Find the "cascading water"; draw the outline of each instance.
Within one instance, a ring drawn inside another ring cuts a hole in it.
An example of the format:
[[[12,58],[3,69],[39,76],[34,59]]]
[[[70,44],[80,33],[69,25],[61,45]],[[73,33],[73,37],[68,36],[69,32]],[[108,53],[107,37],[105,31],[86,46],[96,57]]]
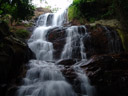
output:
[[[50,13],[45,14],[40,16],[37,21],[36,26],[38,26],[34,31],[31,37],[28,41],[28,44],[31,50],[35,53],[37,60],[30,60],[29,64],[29,68],[26,74],[26,77],[23,79],[24,83],[19,89],[17,92],[17,96],[77,96],[77,95],[72,88],[72,86],[68,83],[67,82],[65,78],[60,71],[59,67],[57,67],[56,63],[52,63],[55,62],[53,56],[54,51],[52,43],[47,41],[46,38],[48,31],[52,28],[61,26],[68,21],[67,20],[65,17],[67,16],[67,14],[65,10],[62,12],[60,12],[56,14]],[[72,57],[74,50],[77,51],[75,47],[73,46],[79,46],[79,53],[82,60],[86,61],[86,57],[85,48],[83,42],[83,38],[86,34],[87,36],[86,28],[83,26],[77,27],[79,26],[71,26],[66,30],[67,34],[66,44],[65,45],[62,53],[60,58],[63,59],[67,59],[72,58]],[[74,69],[80,80],[81,84],[82,96],[88,95],[86,96],[92,96],[91,91],[91,87],[88,81],[88,79],[87,77],[80,67],[78,67],[81,63],[76,62],[78,63],[74,65],[73,64]],[[86,31],[83,33],[82,34],[79,30],[80,27],[84,29]]]
[[[94,87],[90,85],[88,78],[85,73],[80,67],[83,63],[84,65],[87,60],[86,57],[85,48],[83,42],[83,40],[84,36],[88,35],[88,33],[85,27],[86,26],[79,26],[81,27],[76,26],[72,26],[70,27],[66,30],[67,34],[66,44],[65,45],[63,51],[61,55],[61,59],[70,59],[72,58],[73,50],[75,50],[77,45],[79,46],[79,48],[81,60],[82,61],[78,62],[72,66],[78,76],[79,81],[80,79],[81,85],[81,92],[82,96],[94,96],[94,90],[95,92],[94,88],[95,89]],[[81,28],[85,29],[81,31],[82,30],[78,30],[81,29]]]
[[[45,35],[46,37],[47,31],[52,27],[46,27],[42,26],[37,28],[36,28],[28,42],[29,46],[34,53],[36,54],[36,58],[39,60],[46,60],[48,61],[51,60],[49,61],[53,60],[53,46],[51,42],[46,41]]]
[[[24,82],[25,82],[23,86],[22,85],[18,91],[18,96],[76,96],[70,85],[71,84],[68,84],[65,80],[65,79],[58,68],[56,67],[54,63],[47,62],[43,61],[35,60],[31,60],[29,66],[30,67],[27,73],[25,79],[24,77]]]
[[[82,60],[78,62],[74,65],[72,66],[78,76],[79,81],[80,79],[81,85],[80,83],[81,92],[82,96],[95,96],[95,87],[90,85],[89,80],[85,73],[80,67],[81,65],[85,64],[86,60],[84,59],[82,59]]]
[[[36,21],[36,26],[62,26],[62,25],[67,23],[67,9],[69,7],[67,7],[63,9],[62,9],[56,13],[47,13],[39,16],[37,22]]]
[[[74,49],[75,51],[75,47],[78,46],[80,47],[80,51],[81,59],[86,59],[86,53],[83,51],[85,50],[83,42],[83,37],[86,35],[88,35],[86,31],[86,28],[84,26],[80,26],[82,29],[83,27],[85,32],[84,33],[80,33],[79,28],[78,26],[72,26],[70,27],[66,30],[67,34],[66,44],[65,45],[63,51],[61,55],[61,59],[68,59],[72,58],[72,53]]]

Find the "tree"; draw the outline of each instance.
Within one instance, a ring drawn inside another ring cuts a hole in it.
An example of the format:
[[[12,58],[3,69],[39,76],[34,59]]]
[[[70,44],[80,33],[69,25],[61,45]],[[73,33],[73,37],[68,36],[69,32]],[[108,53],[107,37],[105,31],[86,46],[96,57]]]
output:
[[[1,17],[5,16],[6,14],[10,14],[12,17],[12,21],[15,20],[16,21],[23,20],[27,20],[31,18],[34,14],[34,7],[31,3],[31,0],[0,0],[0,13]]]

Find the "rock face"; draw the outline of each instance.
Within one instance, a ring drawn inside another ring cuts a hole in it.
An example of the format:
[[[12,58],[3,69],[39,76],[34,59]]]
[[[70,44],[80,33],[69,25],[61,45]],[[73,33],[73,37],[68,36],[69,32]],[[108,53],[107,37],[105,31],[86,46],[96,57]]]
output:
[[[1,22],[0,25],[0,37],[1,35],[0,42],[0,92],[1,96],[5,96],[5,92],[6,94],[9,87],[10,88],[12,86],[19,84],[19,83],[25,72],[25,65],[28,61],[33,55],[31,51],[25,43],[21,41],[16,38],[15,37],[10,31],[9,33],[9,27],[3,22]]]
[[[86,26],[88,35],[85,36],[83,40],[85,48],[86,53],[88,58],[89,58],[94,55],[98,55],[112,53],[118,53],[124,50],[122,44],[121,40],[118,34],[113,28],[109,27],[101,26],[102,25],[97,25],[94,27],[87,25]],[[49,31],[47,35],[47,40],[53,43],[53,44],[55,51],[55,58],[56,58],[60,57],[60,53],[61,53],[65,44],[66,36],[67,36],[66,31],[66,29],[69,27],[58,27],[54,28],[50,30]],[[84,33],[85,30],[82,29],[82,27],[79,27],[79,32]],[[76,58],[79,56],[78,55],[77,53],[75,54],[73,54],[73,56],[77,56],[77,57],[73,57]],[[79,49],[78,47],[77,49]]]
[[[112,28],[108,26],[108,27],[103,26],[99,25],[97,25],[94,27],[87,26],[88,31],[90,35],[89,35],[88,39],[87,36],[84,41],[85,45],[84,43],[86,49],[86,53],[88,57],[95,55],[98,55],[112,53],[118,53],[124,50],[122,44],[121,40],[117,32]]]
[[[121,53],[119,54],[104,55],[98,56],[94,56],[92,60],[89,64],[82,66],[81,66],[87,73],[87,74],[91,81],[91,84],[95,86],[97,90],[97,96],[127,96],[128,94],[128,90],[127,92],[128,86],[128,53]]]
[[[60,66],[61,71],[64,76],[68,82],[72,85],[75,92],[80,96],[81,96],[80,93],[81,95],[81,91],[80,80],[76,77],[78,77],[75,71],[72,66],[77,62],[73,59],[64,59],[66,60],[62,60],[57,63],[58,65],[59,66]]]
[[[53,46],[55,50],[54,52],[54,56],[55,58],[59,58],[64,46],[66,39],[66,31],[67,27],[57,27],[55,28],[54,28],[50,30],[49,31],[47,35],[47,40],[53,43]]]
[[[92,57],[91,57],[89,61],[82,65],[81,66],[81,67],[85,72],[89,78],[90,80],[91,85],[95,86],[96,92],[97,93],[93,96],[127,96],[128,94],[127,90],[128,88],[128,53],[126,53],[122,52],[124,53],[114,54],[96,55]],[[58,66],[61,66],[61,71],[67,80],[73,87],[73,88],[77,94],[81,96],[80,93],[81,93],[80,82],[77,76],[77,75],[72,67],[75,63],[76,62],[72,59],[67,59],[58,62]]]
[[[88,35],[83,39],[86,53],[89,60],[89,62],[87,62],[83,65],[81,67],[87,74],[90,80],[92,85],[95,86],[97,92],[96,96],[128,96],[128,90],[127,92],[128,86],[128,53],[124,53],[123,51],[124,51],[122,44],[122,43],[118,34],[113,28],[109,27],[101,26],[102,25],[97,25],[94,27],[87,25],[86,26]],[[73,88],[78,95],[80,95],[81,90],[80,87],[80,83],[74,70],[72,67],[75,63],[75,59],[79,60],[79,56],[78,58],[73,59],[75,58],[65,60],[58,62],[58,66],[61,66],[62,69],[61,70],[63,74],[69,83],[72,84]],[[53,43],[54,49],[55,49],[55,53],[54,53],[56,58],[60,57],[60,53],[62,52],[65,42],[66,38],[66,29],[69,27],[65,27],[59,28],[57,27],[50,30],[49,31],[47,35],[47,40]],[[77,56],[79,55],[75,54],[73,55]],[[83,32],[84,30],[83,31],[79,31],[79,32]],[[81,30],[83,29],[78,29]]]

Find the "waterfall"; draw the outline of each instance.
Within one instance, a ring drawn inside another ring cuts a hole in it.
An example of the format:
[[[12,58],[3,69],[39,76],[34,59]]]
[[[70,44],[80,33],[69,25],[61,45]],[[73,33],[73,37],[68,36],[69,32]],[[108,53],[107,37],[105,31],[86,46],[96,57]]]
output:
[[[49,61],[53,60],[53,44],[50,42],[46,41],[45,35],[46,37],[47,32],[50,28],[51,27],[46,27],[42,26],[37,28],[36,28],[33,33],[31,37],[28,41],[28,44],[31,50],[36,54],[36,58],[39,60],[45,60]]]
[[[63,50],[61,55],[61,59],[70,59],[72,58],[73,50],[77,49],[76,48],[75,46],[79,46],[80,48],[79,47],[80,52],[81,60],[82,61],[78,62],[72,66],[75,71],[77,75],[79,80],[80,80],[81,84],[81,92],[82,96],[94,96],[95,89],[94,87],[90,85],[88,78],[85,73],[80,67],[80,66],[86,62],[87,62],[86,56],[85,49],[83,42],[83,38],[88,35],[89,35],[87,31],[85,26],[79,26],[81,27],[76,26],[72,26],[70,27],[66,30],[67,34],[66,43]],[[81,28],[85,29],[81,31],[82,30],[78,30]]]
[[[67,8],[66,10],[64,9],[61,10],[55,14],[54,13],[52,25],[55,26],[59,26],[57,25],[62,26],[64,24],[68,23],[67,22]]]
[[[71,85],[66,82],[65,79],[58,68],[56,67],[54,63],[47,62],[43,61],[35,60],[31,60],[29,64],[29,68],[30,67],[28,71],[27,72],[26,77],[24,79],[24,83],[25,81],[24,85],[21,86],[17,93],[18,93],[18,96],[76,96],[73,90],[72,89]]]
[[[77,26],[72,26],[70,27],[66,30],[67,34],[66,44],[65,45],[63,51],[61,55],[61,59],[68,59],[72,58],[72,55],[73,49],[74,51],[76,46],[80,46],[80,49],[81,59],[86,59],[86,53],[83,51],[85,50],[83,42],[83,38],[85,35],[89,35],[88,34],[85,27],[84,26],[80,26],[80,28],[84,28],[85,33],[84,31],[84,33],[80,33],[79,27]]]
[[[84,64],[85,64],[86,60],[84,59],[83,59],[79,62],[78,62],[74,65],[73,66],[74,69],[77,75],[79,80],[80,80],[80,84],[81,92],[82,96],[95,96],[95,87],[90,85],[89,80],[84,71],[85,70],[81,70],[83,69],[79,67]]]
[[[57,13],[49,13],[41,15],[39,17],[36,23],[37,28],[34,30],[32,35],[28,41],[28,44],[30,48],[35,54],[37,59],[35,60],[30,60],[29,64],[28,65],[28,70],[26,74],[26,76],[23,80],[23,85],[19,87],[18,91],[17,92],[17,96],[77,96],[77,94],[73,89],[71,85],[67,82],[65,78],[62,74],[59,68],[56,64],[53,56],[55,49],[54,51],[53,45],[51,42],[47,41],[46,36],[49,30],[56,27],[60,27],[64,24],[67,23],[67,9],[64,10]],[[73,53],[78,51],[78,53],[80,56],[81,61],[87,62],[86,56],[85,49],[83,41],[84,36],[88,35],[87,30],[86,32],[86,27],[82,26],[72,26],[68,28],[67,27],[66,33],[67,35],[66,42],[62,51],[60,59],[69,59],[73,57]],[[80,96],[92,96],[91,92],[92,88],[93,87],[89,84],[88,79],[86,75],[82,70],[80,67],[81,63],[77,62],[74,66],[73,64],[73,68],[78,76],[79,80],[81,83],[81,88],[82,92],[81,93],[82,95]],[[81,28],[84,29],[84,32],[80,30]],[[79,52],[78,50],[79,48]]]
[[[47,13],[39,16],[37,21],[36,22],[36,26],[62,26],[62,25],[67,23],[67,9],[62,9],[56,13]]]

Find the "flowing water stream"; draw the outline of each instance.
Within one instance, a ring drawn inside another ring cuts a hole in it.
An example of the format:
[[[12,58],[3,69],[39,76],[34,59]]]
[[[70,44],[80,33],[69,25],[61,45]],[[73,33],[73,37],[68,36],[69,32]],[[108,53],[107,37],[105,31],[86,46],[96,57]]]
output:
[[[65,78],[62,74],[59,67],[53,62],[56,62],[53,56],[55,50],[53,48],[53,44],[46,39],[47,32],[51,29],[57,26],[58,27],[63,26],[67,21],[67,14],[66,9],[62,11],[57,13],[50,13],[44,14],[40,16],[39,17],[37,21],[36,26],[38,26],[34,31],[31,37],[28,41],[28,44],[31,50],[35,53],[37,60],[30,60],[29,64],[29,68],[26,74],[26,77],[23,79],[24,83],[21,87],[20,85],[18,92],[17,90],[17,96],[78,96],[76,92],[73,89],[71,85],[67,82]],[[85,62],[87,61],[86,57],[85,48],[83,42],[83,37],[88,34],[85,27],[83,26],[77,27],[79,26],[72,26],[68,28],[67,27],[66,32],[67,36],[65,45],[64,46],[63,50],[60,57],[60,60],[73,58],[72,57],[74,52],[78,51],[74,46],[79,46],[79,54],[80,52],[81,61],[77,62],[76,64],[72,66],[76,73],[81,83],[81,95],[79,96],[93,96],[93,89],[94,89],[89,83],[89,81],[85,73],[79,66],[83,63],[81,62]],[[80,27],[84,29],[85,32],[83,33],[82,34],[79,30]]]

